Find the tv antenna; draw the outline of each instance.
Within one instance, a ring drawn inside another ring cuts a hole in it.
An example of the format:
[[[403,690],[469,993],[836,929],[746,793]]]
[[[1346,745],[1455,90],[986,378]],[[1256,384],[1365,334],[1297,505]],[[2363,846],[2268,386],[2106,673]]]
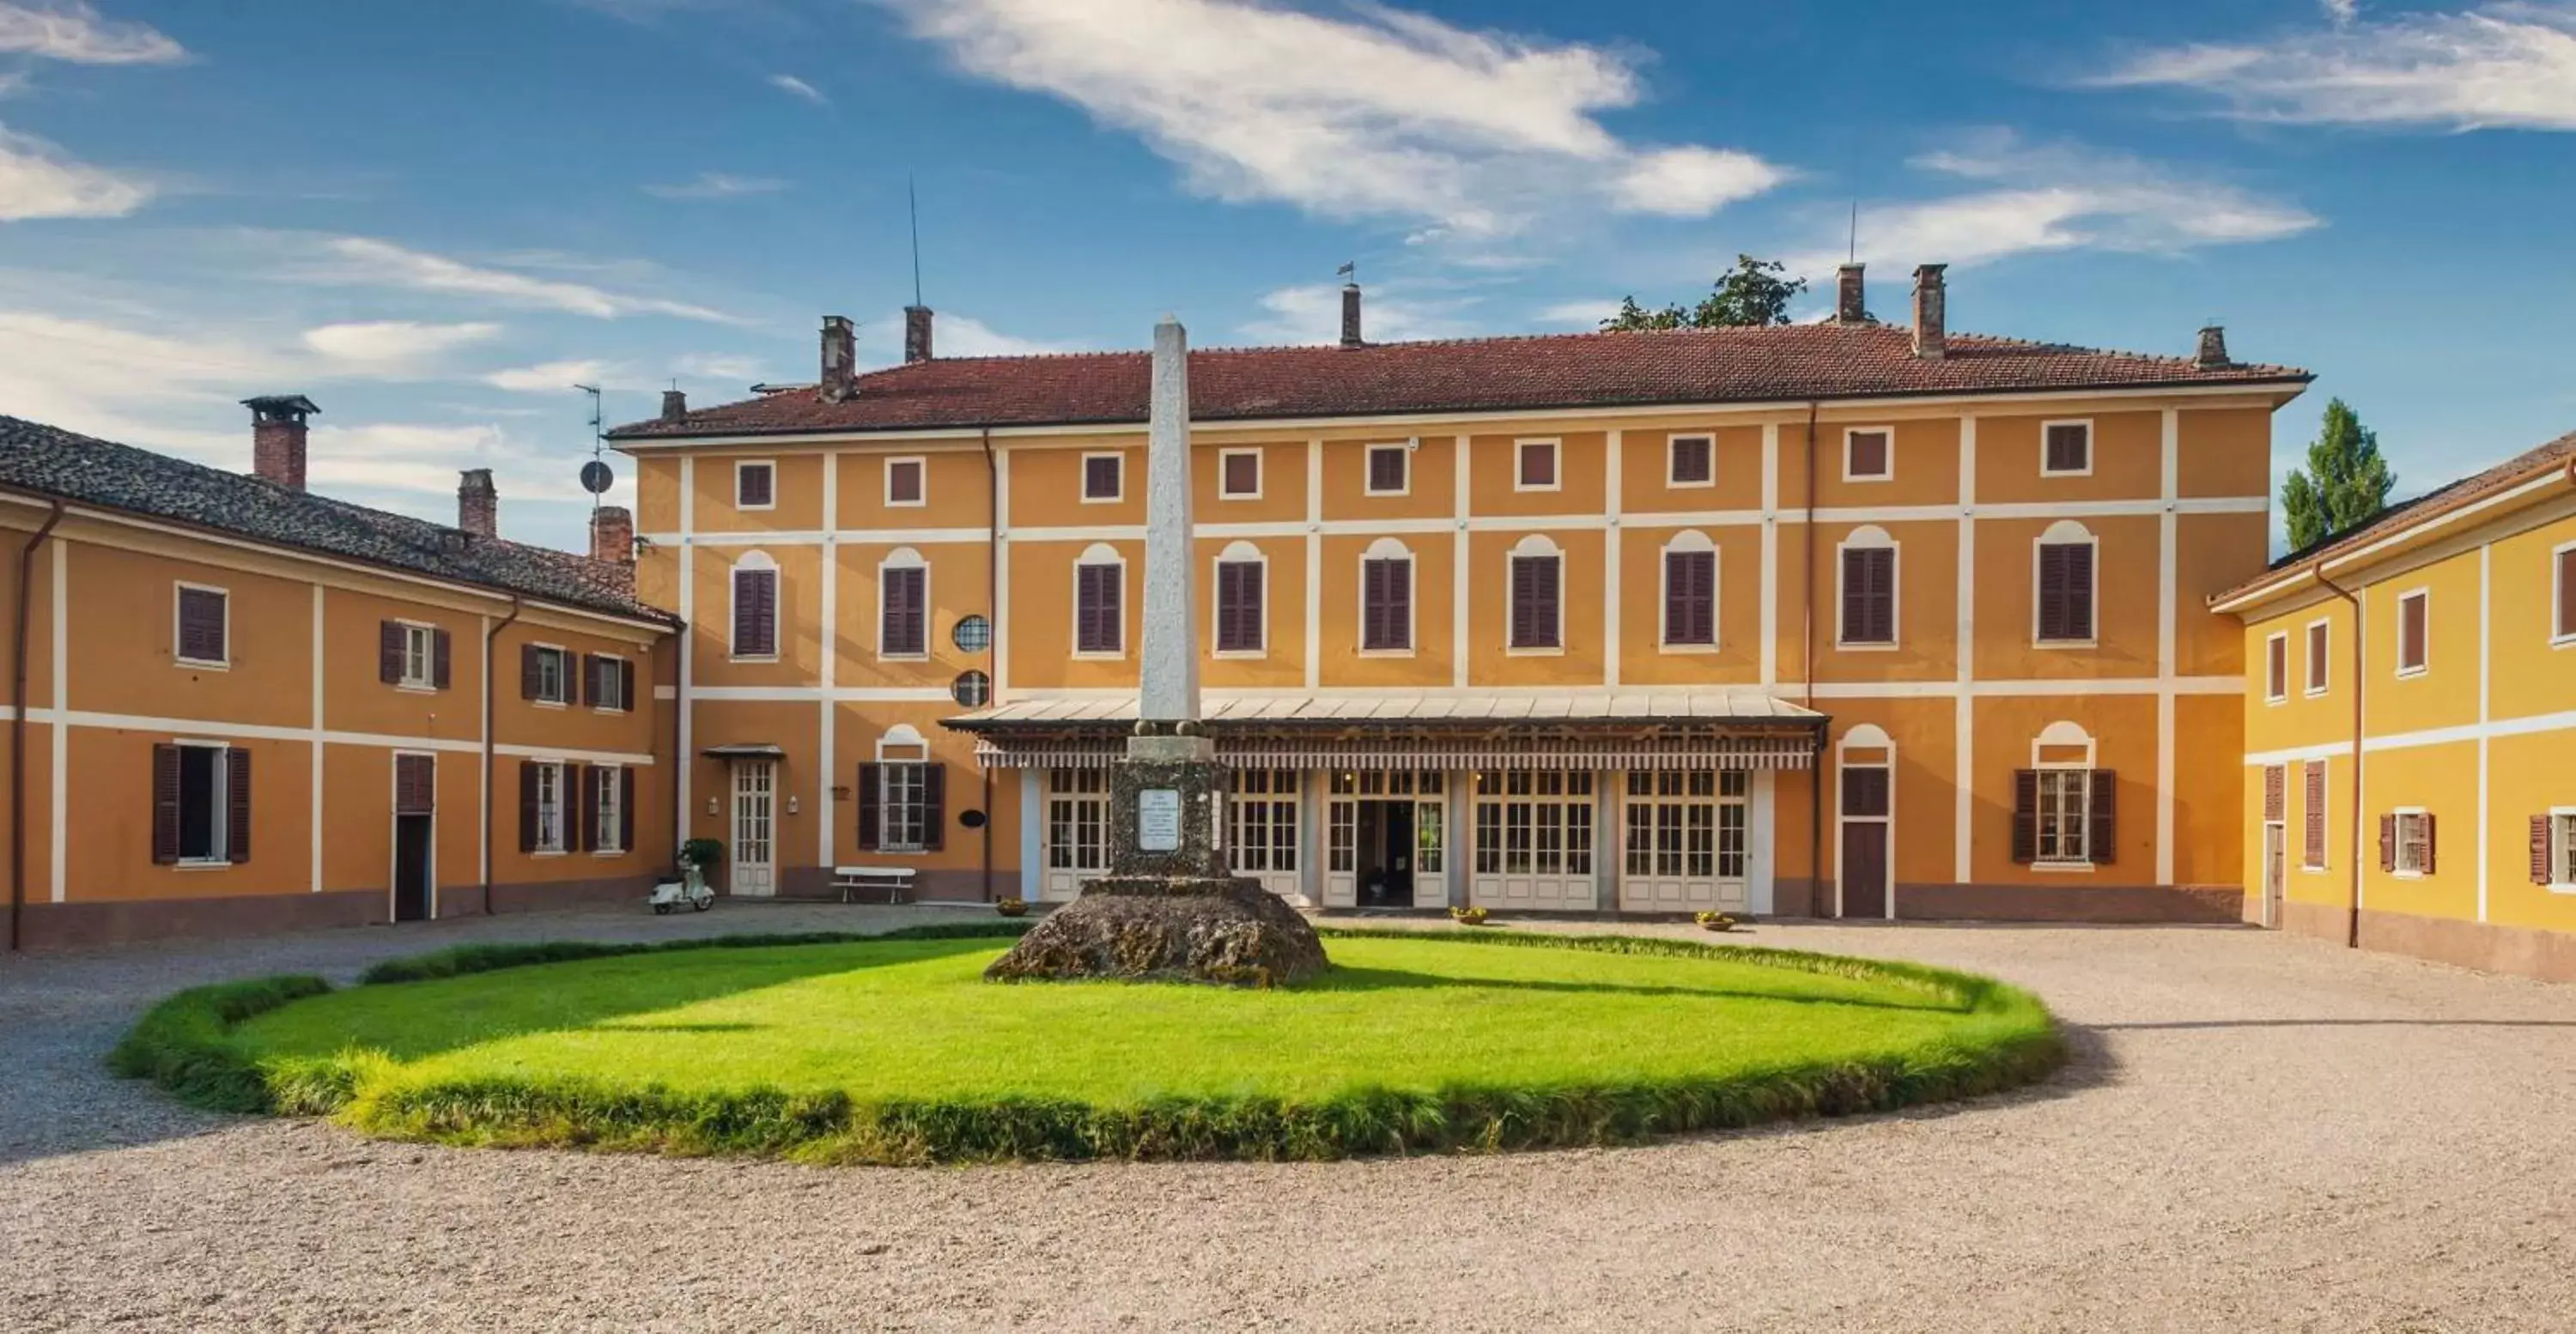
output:
[[[603,458],[604,436],[603,394],[600,386],[575,384],[574,388],[589,395],[591,405],[590,425],[593,432],[592,456],[579,470],[580,485],[593,497],[594,511],[599,507],[601,497],[614,483],[613,471]]]
[[[1851,204],[1847,262],[1856,262],[1857,214],[1857,202],[1856,197]]]
[[[914,307],[922,305],[922,286],[917,197],[917,191],[913,175],[907,172],[907,198],[910,227],[911,250],[914,284]]]

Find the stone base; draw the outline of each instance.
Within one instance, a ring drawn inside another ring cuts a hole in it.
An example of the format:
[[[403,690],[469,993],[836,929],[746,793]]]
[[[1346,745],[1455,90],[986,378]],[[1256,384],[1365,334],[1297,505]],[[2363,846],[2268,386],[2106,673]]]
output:
[[[1321,973],[1329,964],[1311,924],[1284,902],[1249,879],[1112,876],[1088,882],[1080,899],[1049,914],[985,972],[988,981],[1104,979],[1190,982],[1253,987],[1290,986]]]

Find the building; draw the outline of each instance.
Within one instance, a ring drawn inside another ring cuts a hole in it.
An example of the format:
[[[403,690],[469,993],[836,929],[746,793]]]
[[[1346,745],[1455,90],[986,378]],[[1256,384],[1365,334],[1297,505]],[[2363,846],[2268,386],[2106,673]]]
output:
[[[602,509],[588,556],[502,541],[489,471],[466,472],[454,528],[347,504],[305,489],[308,399],[253,399],[255,475],[236,474],[0,416],[0,527],[10,567],[0,579],[0,634],[6,634],[8,762],[0,793],[8,818],[11,947],[412,919],[539,906],[604,894],[638,894],[670,864],[669,733],[653,683],[669,679],[673,623],[633,597],[631,519]]]
[[[1942,268],[1917,270],[1911,328],[1870,320],[1857,265],[1840,275],[1835,319],[1808,326],[1374,345],[1361,336],[1360,290],[1348,287],[1339,346],[1196,351],[1190,365],[1208,728],[1241,771],[1228,835],[1241,871],[1326,909],[1478,903],[1504,909],[2122,920],[2236,920],[2242,900],[2238,800],[2244,636],[2207,601],[2265,568],[2271,413],[2304,389],[2306,372],[2232,361],[2216,328],[2187,357],[2138,355],[1949,333]],[[726,840],[734,894],[820,893],[840,865],[911,867],[923,897],[1067,899],[1102,862],[1103,766],[1133,719],[1148,360],[1143,352],[953,359],[933,356],[931,311],[911,309],[903,365],[858,375],[849,321],[824,321],[818,381],[699,411],[668,394],[661,417],[611,433],[639,463],[640,596],[681,618],[677,776],[688,833]]]
[[[2471,966],[2576,981],[2576,771],[2564,748],[2576,741],[2576,434],[2389,511],[2361,528],[2283,560],[2215,601],[2216,610],[2242,618],[2246,661],[2243,839],[2260,853],[2246,862],[2247,917],[2271,926]]]

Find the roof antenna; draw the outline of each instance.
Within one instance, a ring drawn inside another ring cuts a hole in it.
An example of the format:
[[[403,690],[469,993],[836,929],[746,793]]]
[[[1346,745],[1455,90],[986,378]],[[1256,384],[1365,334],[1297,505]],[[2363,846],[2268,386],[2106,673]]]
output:
[[[917,193],[912,173],[907,172],[907,198],[910,221],[913,273],[915,290],[913,304],[916,308],[922,305],[922,288],[918,220]]]
[[[590,425],[594,433],[592,459],[584,464],[579,475],[582,486],[592,495],[594,511],[599,507],[601,496],[613,482],[613,473],[602,457],[604,437],[603,397],[601,387],[576,383],[572,387],[588,395],[591,402]]]
[[[1857,201],[1855,197],[1851,205],[1849,238],[1847,254],[1847,262],[1856,262],[1857,214]]]

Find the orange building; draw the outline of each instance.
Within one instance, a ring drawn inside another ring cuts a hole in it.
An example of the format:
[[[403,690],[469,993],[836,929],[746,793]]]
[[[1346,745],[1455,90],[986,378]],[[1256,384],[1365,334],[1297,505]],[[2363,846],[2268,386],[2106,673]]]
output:
[[[2207,600],[2265,568],[2270,415],[2305,387],[2304,371],[2232,362],[2215,328],[2185,358],[2117,353],[1948,333],[1942,270],[1918,270],[1911,329],[1868,320],[1857,267],[1842,274],[1836,320],[1807,326],[1376,345],[1361,338],[1358,289],[1348,289],[1340,346],[1196,351],[1190,365],[1208,728],[1239,771],[1228,840],[1240,871],[1308,904],[1657,912],[1701,908],[1852,916],[2236,920],[2240,911],[2243,634]],[[930,311],[913,309],[904,365],[857,375],[849,322],[825,320],[819,382],[695,412],[671,394],[660,418],[612,433],[639,465],[640,596],[681,617],[677,779],[688,832],[728,842],[732,893],[819,893],[843,866],[909,870],[922,897],[1065,899],[1102,866],[1105,764],[1134,716],[1148,359],[1141,353],[935,358]]]
[[[0,523],[15,561],[0,585],[0,634],[7,635],[9,759],[0,790],[10,823],[11,947],[451,916],[642,892],[672,861],[667,725],[654,685],[671,679],[672,621],[633,597],[631,522],[622,510],[600,510],[591,555],[562,553],[499,539],[489,471],[467,472],[454,528],[314,496],[303,485],[309,400],[254,399],[256,475],[239,475],[0,416]]]

